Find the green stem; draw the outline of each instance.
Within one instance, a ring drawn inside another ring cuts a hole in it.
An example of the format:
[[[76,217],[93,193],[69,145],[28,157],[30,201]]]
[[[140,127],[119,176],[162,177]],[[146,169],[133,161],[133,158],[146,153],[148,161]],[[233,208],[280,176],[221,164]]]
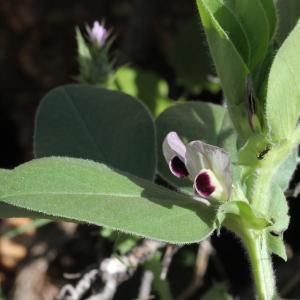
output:
[[[270,254],[268,250],[266,234],[263,232],[259,232],[251,230],[245,230],[241,236],[248,253],[253,275],[258,300],[272,300],[277,298],[276,286],[273,268]]]
[[[288,157],[290,152],[292,151],[294,145],[288,144],[286,143],[273,149],[268,153],[263,161],[258,163],[258,165],[255,169],[255,176],[256,178],[254,188],[251,195],[250,200],[254,208],[258,211],[267,215],[270,203],[269,204],[270,198],[271,185],[275,175],[280,167]]]

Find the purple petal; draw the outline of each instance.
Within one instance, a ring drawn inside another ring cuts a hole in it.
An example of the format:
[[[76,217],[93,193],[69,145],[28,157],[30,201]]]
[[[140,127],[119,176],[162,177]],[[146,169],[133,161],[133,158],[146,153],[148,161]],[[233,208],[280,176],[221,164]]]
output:
[[[179,137],[176,132],[170,132],[166,137],[163,143],[163,153],[166,160],[172,173],[176,176],[180,178],[183,177],[188,176],[188,172],[186,167],[185,164],[185,160],[186,148],[185,146]]]
[[[173,174],[174,175],[179,178],[182,178],[188,176],[189,174],[183,161],[177,156],[176,156],[172,158],[169,164],[170,169]]]
[[[90,39],[93,42],[98,46],[101,47],[103,47],[108,36],[108,33],[104,26],[103,26],[97,21],[95,21],[92,28],[89,27],[87,28]]]
[[[215,191],[216,190],[216,186],[213,184],[210,176],[208,172],[204,171],[205,172],[200,172],[196,177],[194,181],[194,188],[197,194],[202,197],[207,198],[211,196]]]

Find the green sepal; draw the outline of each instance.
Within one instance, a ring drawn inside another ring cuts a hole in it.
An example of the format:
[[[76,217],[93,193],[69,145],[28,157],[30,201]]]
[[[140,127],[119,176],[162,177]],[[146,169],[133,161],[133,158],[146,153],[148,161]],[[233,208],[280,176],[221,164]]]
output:
[[[269,230],[275,233],[280,234],[284,232],[288,227],[290,219],[290,218],[288,214],[289,210],[287,201],[284,194],[282,190],[279,186],[273,186],[271,192],[270,206],[269,208],[268,215],[272,222],[273,223]]]
[[[297,147],[290,153],[286,160],[280,167],[277,172],[273,180],[273,184],[278,185],[281,189],[282,191],[286,191],[288,188],[292,177],[297,167],[298,147]]]
[[[257,211],[252,208],[249,203],[242,201],[231,201],[226,203],[225,203],[219,207],[217,215],[217,220],[222,223],[225,222],[225,226],[228,225],[232,229],[237,232],[239,231],[239,229],[235,230],[234,229],[236,223],[242,224],[243,228],[258,230],[264,229],[271,225],[271,222],[263,215]]]
[[[110,44],[109,42],[101,48],[94,46],[92,42],[88,42],[83,36],[79,28],[76,28],[77,49],[78,53],[79,74],[76,78],[78,82],[91,84],[99,86],[105,86],[109,81],[113,73],[112,63],[109,61],[108,52]]]
[[[286,248],[283,239],[282,235],[276,236],[271,233],[268,233],[267,236],[267,244],[270,252],[278,256],[284,260],[285,261],[287,261],[287,257]]]

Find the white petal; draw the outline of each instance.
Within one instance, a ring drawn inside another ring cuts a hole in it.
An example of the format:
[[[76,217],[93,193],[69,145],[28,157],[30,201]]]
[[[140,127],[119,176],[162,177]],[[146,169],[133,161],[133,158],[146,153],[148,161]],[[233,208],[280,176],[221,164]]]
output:
[[[178,156],[184,163],[185,161],[186,147],[181,140],[176,132],[170,132],[166,137],[163,143],[163,153],[165,158],[168,163],[176,156]]]
[[[213,171],[216,176],[222,184],[227,193],[228,197],[231,195],[232,185],[232,179],[231,162],[228,154],[218,147],[207,144],[200,141],[193,141],[186,146],[187,151],[186,154],[186,165],[190,175],[195,179],[195,178],[199,173],[202,169],[209,169]]]

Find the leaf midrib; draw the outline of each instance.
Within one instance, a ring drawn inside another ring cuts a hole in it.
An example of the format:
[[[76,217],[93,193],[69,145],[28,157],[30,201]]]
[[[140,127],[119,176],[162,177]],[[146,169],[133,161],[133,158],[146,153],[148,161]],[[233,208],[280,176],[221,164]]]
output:
[[[87,193],[77,192],[68,193],[70,192],[34,192],[32,193],[21,193],[1,195],[1,198],[15,197],[18,196],[27,196],[46,195],[54,195],[61,196],[59,195],[70,196],[97,196],[114,197],[114,196],[119,197],[130,198],[128,197],[135,198],[144,198],[140,195],[138,195],[132,194],[134,195],[126,194],[121,194],[101,193],[93,193],[85,192]]]
[[[26,196],[48,196],[46,195],[53,196],[94,196],[111,197],[128,198],[145,199],[151,201],[151,200],[160,201],[170,201],[174,202],[175,205],[177,201],[183,202],[186,200],[193,200],[192,198],[187,195],[183,195],[183,199],[181,200],[175,198],[171,199],[152,197],[144,197],[141,195],[120,194],[100,193],[77,193],[51,192],[35,192],[33,193],[29,193],[11,194],[1,195],[0,200],[1,201],[5,202],[6,199],[11,198]]]
[[[96,148],[97,152],[97,157],[99,154],[99,161],[107,161],[106,158],[106,156],[103,151],[98,144],[95,139],[88,127],[85,121],[79,111],[73,100],[65,88],[62,88],[62,90],[66,97],[68,99],[70,104],[73,108],[78,117],[78,119],[82,125],[82,126],[87,133],[87,135],[92,143]]]

